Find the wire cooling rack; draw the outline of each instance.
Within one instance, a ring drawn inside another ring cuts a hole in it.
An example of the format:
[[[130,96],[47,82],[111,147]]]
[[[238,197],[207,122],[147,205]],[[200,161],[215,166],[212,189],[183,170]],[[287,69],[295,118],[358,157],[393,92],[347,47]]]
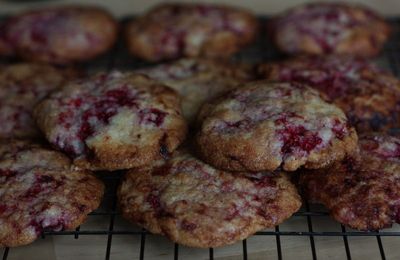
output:
[[[305,203],[302,209],[286,222],[272,229],[258,232],[252,237],[234,245],[233,254],[225,254],[221,258],[226,259],[286,259],[290,249],[293,259],[330,259],[336,256],[339,259],[363,259],[367,257],[373,259],[399,259],[400,252],[392,253],[388,256],[384,241],[390,242],[392,246],[400,243],[400,228],[396,227],[378,232],[363,232],[352,230],[331,220],[326,209]],[[145,230],[129,224],[121,218],[117,205],[116,191],[123,172],[105,173],[101,172],[96,174],[106,183],[106,190],[104,199],[100,208],[89,215],[87,222],[73,231],[62,231],[58,232],[46,231],[42,234],[42,239],[26,247],[31,248],[39,247],[40,241],[51,239],[56,248],[60,236],[68,238],[68,242],[62,241],[69,251],[82,251],[81,258],[106,259],[124,259],[128,257],[120,252],[129,251],[133,255],[128,259],[215,259],[221,257],[215,253],[218,249],[190,249],[165,240],[157,240],[150,243],[148,240],[157,236],[150,234]],[[82,65],[89,71],[120,69],[124,70],[138,68],[149,64],[128,56],[120,41],[111,52],[90,63]],[[400,18],[388,19],[394,29],[391,38],[378,61],[382,65],[387,66],[396,76],[400,76]],[[265,30],[260,36],[256,43],[239,54],[234,58],[240,61],[249,61],[253,62],[279,59],[280,55],[269,42]],[[8,248],[3,248],[3,260],[10,259],[27,259],[29,255],[21,255],[19,251],[25,247],[12,249]],[[322,246],[331,247],[329,238],[336,238],[334,253],[319,249]],[[290,242],[289,238],[301,238],[301,246],[286,246]],[[94,240],[96,245],[96,252],[93,256],[85,255]],[[369,237],[368,243],[352,239],[361,237]],[[256,240],[262,237],[269,237],[268,241],[263,244]],[[309,251],[308,255],[297,254],[297,251],[304,251],[305,247]],[[163,247],[159,254],[151,253],[159,247]],[[257,242],[256,254],[251,252]],[[118,244],[127,239],[122,248]],[[64,259],[71,259],[70,255],[64,255]],[[260,18],[262,22],[266,22],[267,18]],[[354,253],[365,250],[365,254]],[[318,240],[323,237],[329,240]],[[47,255],[44,250],[42,255]],[[385,238],[393,238],[389,241]]]

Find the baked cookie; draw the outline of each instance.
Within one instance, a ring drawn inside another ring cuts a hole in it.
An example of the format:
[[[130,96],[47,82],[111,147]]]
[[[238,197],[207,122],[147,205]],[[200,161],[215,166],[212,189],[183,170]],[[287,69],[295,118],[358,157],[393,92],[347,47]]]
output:
[[[396,128],[400,126],[400,81],[390,74],[379,69],[371,63],[361,58],[354,58],[343,56],[334,56],[318,57],[305,57],[274,63],[260,65],[259,70],[260,75],[265,78],[270,80],[287,81],[294,81],[308,85],[318,90],[326,95],[328,101],[334,103],[344,111],[352,124],[359,132],[378,131],[382,131],[391,128]]]
[[[128,49],[133,55],[149,61],[157,61],[182,57],[196,57],[200,56],[215,57],[229,57],[254,40],[257,30],[257,21],[254,15],[242,9],[221,5],[190,3],[169,3],[162,4],[152,9],[144,15],[128,23],[126,27],[125,34]]]
[[[304,172],[300,177],[300,184],[305,192],[306,196],[315,202],[319,202],[325,205],[330,211],[334,219],[341,223],[360,230],[377,230],[391,226],[393,222],[400,223],[400,185],[399,181],[400,175],[400,139],[395,137],[386,136],[381,134],[370,134],[360,137],[360,156],[356,158],[347,158],[341,162],[337,162],[331,168]]]
[[[341,159],[347,154],[353,153],[357,147],[357,136],[355,130],[350,126],[346,117],[340,109],[323,101],[318,92],[306,86],[295,83],[273,83],[265,81],[248,83],[225,96],[204,105],[199,114],[199,129],[196,139],[200,152],[206,161],[217,168],[234,171],[251,171],[274,170],[280,166],[287,171],[293,171],[304,165],[307,168],[319,168]]]
[[[100,73],[90,78],[68,84],[61,90],[54,93],[36,107],[35,114],[38,125],[45,134],[48,141],[56,148],[67,154],[74,159],[74,164],[85,169],[102,170],[114,170],[145,166],[161,155],[165,156],[174,150],[185,138],[186,130],[186,125],[181,113],[179,96],[175,91],[142,75],[115,71],[110,73]]]
[[[383,18],[366,7],[341,3],[310,3],[289,10],[274,19],[271,24],[272,37],[279,49],[284,52],[290,54],[316,54],[318,55],[331,53],[340,54],[348,54],[366,57],[377,55],[389,36],[390,32],[390,28]]]
[[[112,47],[117,37],[117,23],[111,15],[106,11],[100,8],[91,6],[66,6],[62,7],[52,7],[39,10],[25,12],[11,18],[7,23],[5,30],[5,38],[8,43],[20,57],[27,60],[45,62],[61,64],[88,60],[105,52]]]
[[[295,187],[284,173],[233,173],[217,170],[192,156],[190,152],[182,149],[175,153],[167,163],[156,167],[152,170],[142,171],[132,169],[128,172],[119,188],[118,195],[123,217],[146,228],[151,232],[165,235],[175,242],[188,246],[207,248],[227,245],[243,239],[260,230],[273,227],[281,223],[299,209],[301,205],[301,200]]]
[[[40,134],[32,118],[32,111],[35,105],[48,95],[52,91],[58,88],[69,79],[79,75],[72,69],[60,69],[52,67],[48,65],[28,63],[21,63],[19,64],[10,65],[0,67],[0,120],[1,124],[0,133],[0,138],[38,138]]]
[[[103,194],[104,186],[92,173],[72,169],[69,159],[60,153],[27,142],[18,141],[14,142],[0,142],[0,247],[11,247],[25,245],[31,243],[44,231],[51,231],[70,230],[74,229],[84,222],[88,214],[99,206]]]
[[[11,56],[15,53],[13,53],[13,49],[9,42],[6,39],[6,25],[7,23],[3,21],[0,21],[0,56]]]
[[[254,77],[251,67],[243,65],[220,62],[204,59],[194,59],[186,58],[171,63],[158,65],[153,67],[141,69],[137,71],[163,83],[177,91],[182,97],[182,106],[183,114],[189,122],[193,122],[201,105],[206,101],[208,101],[223,93],[236,87],[239,83],[250,80]]]

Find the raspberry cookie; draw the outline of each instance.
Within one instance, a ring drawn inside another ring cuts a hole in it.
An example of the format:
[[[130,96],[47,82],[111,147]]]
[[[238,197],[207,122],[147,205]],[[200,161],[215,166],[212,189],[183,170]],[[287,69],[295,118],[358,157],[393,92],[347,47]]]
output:
[[[249,83],[210,103],[203,106],[199,115],[199,122],[200,128],[197,135],[197,144],[204,159],[211,164],[218,168],[234,171],[250,171],[273,170],[282,165],[283,169],[287,171],[293,171],[304,165],[307,168],[319,168],[341,159],[347,154],[353,153],[357,147],[357,136],[355,131],[349,124],[347,119],[342,110],[322,100],[317,91],[303,85],[295,83],[273,83],[265,81]]]
[[[349,54],[359,56],[373,56],[378,54],[390,33],[389,25],[378,15],[371,10],[361,6],[344,4],[345,3],[311,3],[291,9],[273,20],[271,25],[273,33],[273,38],[278,48],[282,51],[289,54],[298,54],[302,53],[311,54],[326,54],[330,53],[341,54]]]
[[[24,59],[35,61],[46,62],[61,64],[88,60],[105,52],[113,45],[117,37],[117,24],[113,17],[106,11],[97,7],[83,6],[68,6],[66,7],[53,7],[45,9],[33,11],[29,11],[12,17],[7,23],[5,30],[5,39],[18,55]]]
[[[71,165],[69,159],[60,153],[35,145],[20,141],[10,143],[0,142],[0,247],[11,247],[25,245],[31,243],[44,231],[50,231],[71,230],[83,223],[89,213],[99,206],[103,194],[104,184],[89,172],[70,169]]]
[[[236,87],[239,83],[249,80],[253,78],[251,67],[243,65],[226,63],[227,62],[219,62],[203,59],[183,59],[167,64],[162,64],[154,67],[142,69],[137,71],[146,75],[153,79],[160,81],[174,89],[182,96],[182,108],[184,116],[188,121],[193,122],[201,105],[206,101],[210,100],[224,92],[231,90]]]
[[[67,80],[78,75],[73,70],[65,69],[59,69],[46,65],[38,64],[22,63],[0,67],[0,120],[1,124],[0,133],[0,138],[35,138],[40,136],[39,132],[32,118],[32,111],[34,106],[44,98],[52,91],[58,88]]]
[[[260,230],[273,227],[281,223],[299,209],[301,205],[301,200],[295,187],[284,173],[274,173],[233,174],[215,169],[192,156],[187,150],[176,152],[166,164],[156,167],[152,170],[144,171],[130,170],[119,188],[118,196],[124,218],[145,227],[151,232],[165,235],[175,242],[188,246],[205,248],[222,246],[230,244],[243,239]]]
[[[139,18],[134,20],[127,25],[125,33],[127,45],[130,52],[134,55],[149,61],[156,61],[168,59],[173,59],[181,57],[196,57],[200,56],[215,57],[228,57],[238,51],[243,47],[254,40],[257,29],[257,20],[252,14],[244,10],[227,6],[207,4],[170,3],[160,5]]]
[[[331,168],[306,172],[300,176],[300,183],[308,198],[314,201],[322,203],[330,210],[331,214],[338,222],[360,230],[376,230],[389,227],[395,222],[400,223],[400,185],[399,181],[400,175],[400,139],[395,137],[386,136],[379,134],[368,134],[370,135],[360,137],[360,158],[347,158],[341,162],[335,163]]]
[[[259,67],[259,71],[262,77],[270,80],[287,81],[294,81],[306,84],[318,90],[326,95],[328,100],[344,110],[353,126],[356,126],[357,130],[362,132],[384,130],[391,128],[395,128],[400,126],[400,81],[390,74],[380,70],[364,59],[341,56],[327,56],[325,57],[303,57],[286,61],[268,64],[264,64]]]
[[[0,21],[0,56],[11,56],[15,53],[13,53],[13,49],[9,42],[6,39],[6,22]]]
[[[160,156],[160,154],[164,156],[173,151],[184,139],[186,132],[186,125],[180,111],[180,102],[178,94],[173,90],[142,75],[126,73],[115,72],[109,73],[101,73],[85,80],[73,82],[67,85],[61,90],[53,94],[37,106],[35,110],[35,115],[39,126],[53,146],[69,155],[77,166],[88,169],[99,170],[113,170],[144,166]]]

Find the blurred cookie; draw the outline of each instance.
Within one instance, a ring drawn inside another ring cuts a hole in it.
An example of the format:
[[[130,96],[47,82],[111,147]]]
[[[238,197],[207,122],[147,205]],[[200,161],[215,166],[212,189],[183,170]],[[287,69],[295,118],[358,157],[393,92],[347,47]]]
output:
[[[367,57],[377,55],[386,41],[390,33],[390,28],[383,18],[366,7],[341,3],[310,3],[290,9],[274,19],[273,20],[271,26],[273,34],[273,39],[280,50],[289,54],[327,54],[331,53],[340,54],[348,54]]]
[[[0,67],[0,122],[2,122],[2,126],[0,129],[0,138],[38,138],[40,134],[36,126],[32,117],[32,111],[35,105],[48,95],[51,92],[58,88],[69,79],[77,76],[79,74],[72,70],[55,68],[44,64],[21,63],[19,64],[10,65]]]
[[[186,124],[181,114],[179,95],[175,91],[142,75],[114,71],[110,73],[100,73],[88,79],[72,82],[59,91],[54,93],[36,107],[35,114],[38,125],[45,134],[46,138],[56,148],[69,155],[77,166],[87,169],[100,170],[113,170],[144,166],[160,156],[160,154],[164,156],[171,152],[184,140],[186,132]]]
[[[207,248],[227,245],[246,238],[258,231],[276,226],[288,218],[300,208],[301,200],[296,189],[285,173],[231,173],[218,170],[194,157],[191,153],[185,150],[180,150],[165,164],[146,171],[130,170],[119,187],[118,196],[123,216],[127,219],[144,227],[153,233],[159,233],[165,235],[173,241],[187,246]]]
[[[265,81],[246,83],[241,87],[218,99],[204,105],[199,114],[199,123],[200,127],[197,134],[197,144],[203,157],[208,163],[222,169],[234,171],[250,171],[273,170],[281,166],[285,171],[293,171],[302,166],[309,168],[321,168],[354,152],[357,146],[357,136],[354,128],[350,127],[347,119],[341,109],[322,100],[317,91],[306,86],[295,83],[273,83]]]
[[[254,15],[242,9],[221,5],[190,3],[168,3],[157,6],[142,16],[128,23],[125,31],[125,35],[128,49],[134,55],[149,61],[157,61],[182,57],[196,57],[200,56],[215,57],[229,57],[254,40],[257,29],[257,20]]]
[[[25,12],[10,18],[7,22],[5,29],[5,39],[8,43],[20,57],[27,60],[45,62],[61,64],[89,60],[107,51],[115,43],[117,36],[117,23],[111,15],[106,11],[100,8],[91,6],[65,6],[63,7],[53,7]]]
[[[7,41],[6,36],[6,25],[7,23],[3,21],[0,21],[0,56],[12,56],[14,53],[12,46],[9,45],[11,44]]]
[[[136,72],[145,74],[151,78],[159,81],[176,90],[182,97],[182,106],[183,114],[189,122],[193,122],[199,109],[204,102],[208,101],[225,92],[234,88],[240,83],[251,79],[254,77],[250,66],[235,64],[224,62],[220,62],[204,59],[192,59],[186,58],[171,63],[158,65],[153,67],[137,70]]]
[[[308,198],[315,202],[319,202],[325,205],[329,210],[334,219],[341,223],[360,230],[376,230],[389,227],[395,222],[400,223],[400,185],[399,181],[400,175],[400,139],[395,137],[386,136],[381,134],[370,134],[360,137],[360,157],[354,158],[347,158],[341,162],[335,163],[331,168],[304,172],[300,177],[300,184]]]
[[[352,124],[357,130],[362,132],[375,131],[382,131],[391,128],[396,128],[400,126],[400,81],[390,74],[379,69],[371,63],[363,59],[344,56],[329,56],[323,57],[305,57],[274,63],[264,64],[259,67],[259,72],[261,76],[269,80],[288,81],[294,81],[306,84],[318,90],[326,95],[328,101],[334,103],[344,111]]]
[[[24,142],[18,141],[10,143],[0,142],[0,247],[11,247],[25,245],[31,243],[44,231],[50,231],[73,230],[84,222],[88,214],[99,206],[103,195],[104,185],[91,172],[72,170],[69,159],[60,153],[39,146]]]

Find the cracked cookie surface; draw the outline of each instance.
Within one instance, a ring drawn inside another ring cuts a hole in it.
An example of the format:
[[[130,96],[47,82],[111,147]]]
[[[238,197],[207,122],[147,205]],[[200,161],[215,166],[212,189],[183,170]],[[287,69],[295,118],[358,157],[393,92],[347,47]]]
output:
[[[400,205],[399,201],[400,195],[400,138],[374,133],[360,136],[360,155],[357,157],[349,157],[342,161],[336,163],[327,169],[322,170],[307,171],[300,175],[300,185],[308,199],[324,204],[329,210],[334,219],[343,224],[359,230],[377,230],[390,227],[395,222],[400,223]]]
[[[288,218],[300,208],[301,200],[295,187],[284,173],[231,173],[218,170],[196,158],[188,150],[180,149],[164,164],[158,165],[149,170],[142,170],[139,175],[136,169],[130,170],[119,188],[118,195],[123,215],[127,219],[146,228],[151,232],[165,235],[175,242],[192,247],[216,247],[231,244],[239,240],[244,239],[258,231],[276,226]]]

